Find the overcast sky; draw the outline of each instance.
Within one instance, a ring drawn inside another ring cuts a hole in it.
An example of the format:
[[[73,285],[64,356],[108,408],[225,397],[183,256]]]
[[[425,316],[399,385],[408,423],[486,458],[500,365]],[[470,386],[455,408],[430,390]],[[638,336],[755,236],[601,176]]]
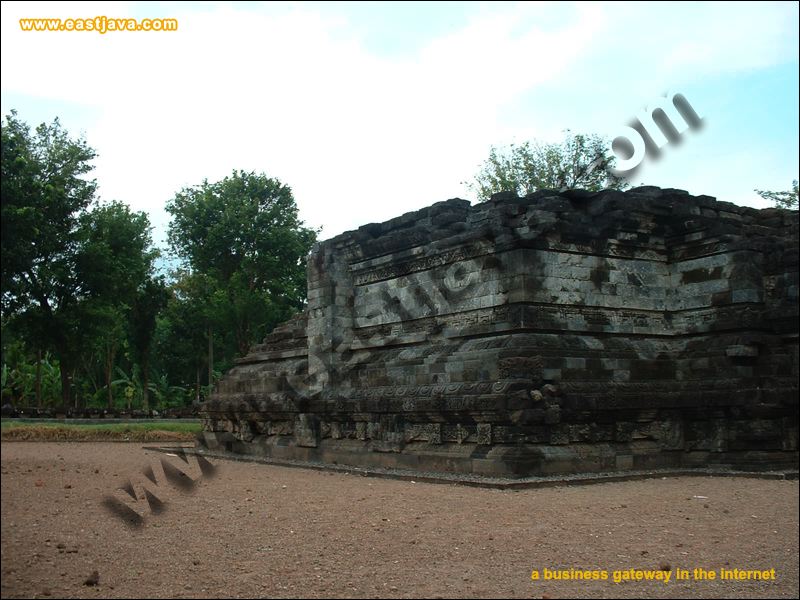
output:
[[[686,131],[679,144],[667,145],[658,161],[645,160],[634,182],[673,187],[745,205],[768,206],[752,189],[787,190],[798,176],[798,3],[432,3],[2,2],[2,115],[14,108],[30,126],[58,117],[72,134],[83,134],[98,154],[95,172],[102,200],[118,199],[150,214],[157,240],[163,240],[168,221],[164,203],[183,187],[220,179],[235,169],[262,171],[290,185],[306,224],[322,228],[323,239],[370,222],[381,221],[453,196],[476,200],[462,182],[472,179],[491,146],[531,140],[560,141],[564,129],[610,136],[660,94],[680,91],[704,118],[703,128]],[[22,32],[18,20],[25,17],[172,17],[179,20],[178,32]]]

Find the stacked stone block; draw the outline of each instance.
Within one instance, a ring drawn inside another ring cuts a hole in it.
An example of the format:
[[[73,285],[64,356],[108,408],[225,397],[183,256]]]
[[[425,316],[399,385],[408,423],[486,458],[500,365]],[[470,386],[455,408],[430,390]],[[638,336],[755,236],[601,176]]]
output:
[[[768,469],[797,465],[798,412],[798,220],[796,211],[746,208],[677,190],[642,187],[625,192],[541,191],[526,197],[500,193],[481,205],[452,199],[380,224],[370,224],[316,245],[308,261],[308,308],[239,360],[204,406],[203,446],[279,458],[506,476],[710,465]]]

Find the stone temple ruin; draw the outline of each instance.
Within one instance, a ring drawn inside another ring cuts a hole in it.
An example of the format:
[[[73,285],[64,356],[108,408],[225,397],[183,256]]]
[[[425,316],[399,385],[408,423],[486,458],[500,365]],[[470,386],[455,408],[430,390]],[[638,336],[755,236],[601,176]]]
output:
[[[523,198],[504,193],[476,206],[456,198],[377,224],[369,224],[316,245],[308,260],[308,309],[272,332],[226,375],[202,409],[201,448],[282,459],[510,477],[602,471],[713,466],[752,469],[795,468],[798,460],[798,211],[746,208],[677,190],[642,187],[625,192],[540,191]]]

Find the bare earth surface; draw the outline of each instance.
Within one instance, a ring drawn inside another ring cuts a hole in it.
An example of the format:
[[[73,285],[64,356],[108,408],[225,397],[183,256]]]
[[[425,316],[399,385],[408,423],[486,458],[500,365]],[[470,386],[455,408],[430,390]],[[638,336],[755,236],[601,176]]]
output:
[[[163,493],[166,511],[158,515],[146,514],[144,525],[134,531],[100,506],[103,498],[159,455],[132,443],[2,443],[2,597],[10,597],[436,597],[656,597],[661,598],[798,597],[798,482],[737,478],[687,477],[512,491],[417,483],[238,462],[216,461],[216,477],[202,479],[191,495],[172,489]],[[670,582],[531,581],[531,570],[544,568],[621,570],[626,569],[671,569]],[[676,569],[775,569],[776,581],[675,581]],[[98,586],[84,585],[94,570],[99,574]]]

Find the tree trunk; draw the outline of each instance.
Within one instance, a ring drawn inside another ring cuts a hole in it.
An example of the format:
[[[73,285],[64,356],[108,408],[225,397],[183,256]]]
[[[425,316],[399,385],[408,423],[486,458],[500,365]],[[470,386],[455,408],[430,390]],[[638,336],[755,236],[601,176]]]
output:
[[[199,359],[196,365],[196,387],[195,385],[196,396],[195,400],[198,404],[200,401],[200,364]]]
[[[69,408],[71,404],[71,397],[69,368],[63,359],[64,353],[59,353],[59,358],[60,376],[62,392],[62,402],[65,409]]]
[[[211,326],[209,324],[208,331],[208,384],[210,389],[213,384],[213,366],[214,362],[213,353],[213,335]]]
[[[144,352],[141,357],[142,363],[141,368],[142,366],[143,396],[143,410],[148,411],[149,409],[149,367],[148,369],[149,358],[148,353]]]
[[[106,351],[105,364],[105,381],[107,392],[107,401],[109,409],[113,409],[113,388],[111,383],[113,367],[116,349],[116,344],[107,345]]]
[[[41,380],[41,362],[42,360],[41,349],[37,349],[36,377],[35,382],[35,386],[36,402],[37,408],[42,408]]]
[[[74,401],[74,405],[76,409],[83,409],[82,403],[82,399],[80,396],[76,386]],[[77,369],[73,368],[69,376],[70,384],[74,383],[75,379],[76,370]]]
[[[105,373],[105,383],[107,391],[107,405],[109,410],[113,410],[113,392],[111,382],[111,371],[108,366],[108,360],[106,360]]]
[[[245,323],[239,323],[237,329],[237,346],[240,356],[245,356],[248,352],[250,348],[250,339],[249,324]]]

